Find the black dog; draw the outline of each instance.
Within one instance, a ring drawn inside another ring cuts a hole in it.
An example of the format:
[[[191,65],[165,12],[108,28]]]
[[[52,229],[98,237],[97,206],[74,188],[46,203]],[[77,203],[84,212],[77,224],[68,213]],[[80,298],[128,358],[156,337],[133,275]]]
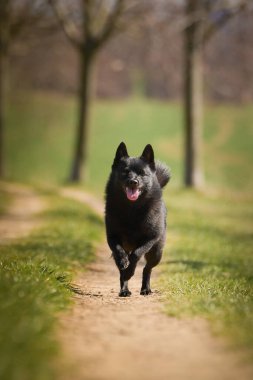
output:
[[[146,260],[146,264],[143,270],[143,277],[141,290],[140,294],[147,295],[151,293],[150,284],[150,279],[152,268],[160,262],[165,239],[166,229],[166,209],[162,197],[162,189],[168,182],[170,178],[170,174],[168,168],[163,164],[154,160],[154,153],[151,145],[146,146],[141,156],[137,158],[128,156],[126,145],[122,142],[117,149],[110,176],[106,188],[106,203],[105,216],[107,240],[116,264],[120,272],[120,291],[119,296],[124,297],[132,295],[128,288],[128,281],[134,274],[138,260],[144,255]]]

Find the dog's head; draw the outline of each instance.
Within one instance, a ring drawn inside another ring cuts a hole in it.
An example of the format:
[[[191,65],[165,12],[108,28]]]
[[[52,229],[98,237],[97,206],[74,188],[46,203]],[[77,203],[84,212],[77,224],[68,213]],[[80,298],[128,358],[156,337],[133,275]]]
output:
[[[126,197],[130,201],[135,202],[141,198],[146,197],[155,189],[160,189],[155,172],[155,167],[154,152],[152,146],[149,144],[145,147],[140,157],[129,157],[125,143],[122,143],[118,146],[112,168],[113,177],[115,182],[114,182],[119,191],[123,191]]]

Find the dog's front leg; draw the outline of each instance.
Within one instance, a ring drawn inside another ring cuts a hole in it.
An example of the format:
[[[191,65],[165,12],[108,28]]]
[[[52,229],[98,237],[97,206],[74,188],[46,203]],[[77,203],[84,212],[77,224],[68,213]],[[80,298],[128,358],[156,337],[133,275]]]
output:
[[[123,248],[119,242],[120,240],[116,235],[107,233],[107,238],[108,244],[111,249],[114,260],[119,270],[121,270],[126,269],[129,265],[130,264],[128,255]]]
[[[121,271],[121,277],[124,281],[128,281],[134,275],[138,260],[138,259],[132,252],[129,257],[129,266],[125,269]]]
[[[127,297],[131,295],[131,293],[128,288],[128,282],[124,277],[123,272],[125,271],[120,271],[120,289],[119,296],[122,297]]]
[[[148,241],[141,246],[136,249],[130,254],[129,259],[129,264],[127,268],[123,270],[121,275],[124,280],[127,281],[134,275],[137,264],[141,257],[151,250],[155,243],[157,242],[158,238],[154,238],[154,239]]]
[[[146,242],[141,246],[134,250],[134,252],[132,252],[131,257],[132,261],[135,262],[135,261],[137,262],[143,255],[147,254],[158,241],[159,239],[159,237],[156,237]]]
[[[128,268],[130,264],[128,255],[120,245],[117,245],[117,248],[113,251],[112,252],[113,257],[115,262],[117,266],[120,271]]]

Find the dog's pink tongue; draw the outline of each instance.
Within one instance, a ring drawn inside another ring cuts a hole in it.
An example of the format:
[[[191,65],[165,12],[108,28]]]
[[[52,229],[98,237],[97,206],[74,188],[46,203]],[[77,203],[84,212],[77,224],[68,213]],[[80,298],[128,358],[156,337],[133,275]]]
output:
[[[140,192],[137,188],[131,189],[133,188],[126,188],[126,190],[127,198],[132,201],[136,201],[138,198],[140,194]]]

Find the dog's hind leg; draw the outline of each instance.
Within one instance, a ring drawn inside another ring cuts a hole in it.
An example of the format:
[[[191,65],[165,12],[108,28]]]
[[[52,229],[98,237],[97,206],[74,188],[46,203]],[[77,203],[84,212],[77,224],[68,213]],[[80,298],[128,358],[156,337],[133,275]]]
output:
[[[123,278],[122,274],[120,274],[120,289],[119,296],[122,297],[127,297],[131,295],[131,293],[128,288],[128,281]]]
[[[154,267],[160,262],[162,255],[162,247],[156,245],[156,246],[152,248],[152,250],[148,252],[145,256],[147,262],[143,270],[142,284],[140,294],[143,295],[148,295],[152,293],[150,286],[150,281],[152,269]]]

